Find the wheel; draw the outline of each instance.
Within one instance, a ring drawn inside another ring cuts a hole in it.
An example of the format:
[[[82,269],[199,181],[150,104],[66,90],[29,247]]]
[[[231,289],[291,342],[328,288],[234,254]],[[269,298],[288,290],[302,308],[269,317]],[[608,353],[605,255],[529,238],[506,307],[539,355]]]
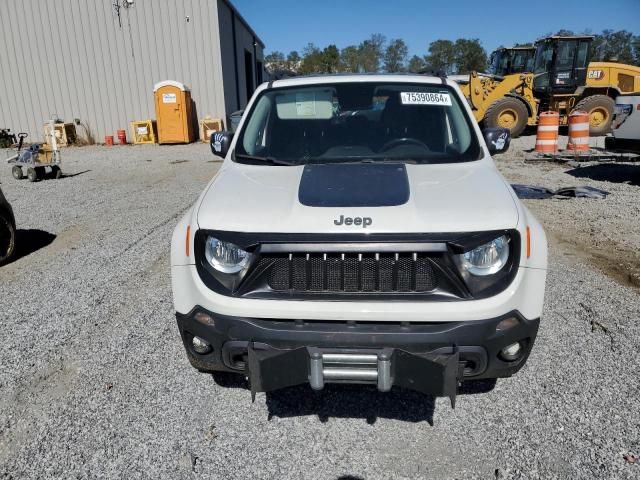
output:
[[[15,248],[16,230],[14,225],[9,218],[5,214],[0,212],[0,266],[1,266],[9,262],[14,254]]]
[[[46,176],[46,168],[44,167],[36,167],[35,170],[39,181],[45,178]]]
[[[575,106],[573,110],[581,110],[589,113],[589,118],[590,128],[589,130],[590,136],[600,136],[604,135],[610,131],[615,107],[615,101],[611,98],[605,95],[591,95],[580,100]]]
[[[29,167],[27,170],[27,177],[30,182],[36,182],[38,179],[38,174],[35,168]]]
[[[60,167],[56,165],[55,165],[53,166],[52,167],[52,174],[55,179],[60,179],[62,176],[62,172]]]
[[[17,166],[13,166],[12,170],[12,174],[13,176],[16,180],[20,180],[24,178],[22,169],[21,167],[16,165]]]
[[[528,115],[528,111],[524,102],[516,98],[510,97],[504,97],[491,105],[487,110],[484,117],[484,122],[485,126],[491,128],[500,127],[509,129],[513,138],[517,137],[523,132],[527,125]]]

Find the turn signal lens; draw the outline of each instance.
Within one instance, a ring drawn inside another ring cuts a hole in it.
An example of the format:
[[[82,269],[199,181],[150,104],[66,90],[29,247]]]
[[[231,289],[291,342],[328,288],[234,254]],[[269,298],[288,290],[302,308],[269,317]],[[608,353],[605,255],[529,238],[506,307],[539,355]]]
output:
[[[207,314],[202,312],[199,312],[194,315],[195,320],[205,325],[215,325],[215,321],[214,320],[211,316]]]
[[[190,224],[187,228],[186,235],[186,246],[185,244],[186,252],[186,257],[189,257],[190,255]]]
[[[509,317],[500,321],[496,327],[496,332],[503,332],[514,327],[518,325],[518,323],[519,323],[517,319],[513,317]]]

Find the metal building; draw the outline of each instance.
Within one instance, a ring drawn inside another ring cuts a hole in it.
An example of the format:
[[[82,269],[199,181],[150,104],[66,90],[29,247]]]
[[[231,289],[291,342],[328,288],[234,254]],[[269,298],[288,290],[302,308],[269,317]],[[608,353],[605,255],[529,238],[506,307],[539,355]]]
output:
[[[161,80],[176,80],[190,86],[197,118],[208,115],[228,121],[228,114],[244,107],[255,87],[262,82],[264,44],[228,0],[1,0],[0,5],[0,128],[11,128],[13,132],[26,131],[34,142],[43,139],[43,123],[54,116],[68,122],[78,118],[98,141],[120,129],[127,129],[131,120],[155,119],[153,85]],[[86,133],[79,127],[78,135]]]

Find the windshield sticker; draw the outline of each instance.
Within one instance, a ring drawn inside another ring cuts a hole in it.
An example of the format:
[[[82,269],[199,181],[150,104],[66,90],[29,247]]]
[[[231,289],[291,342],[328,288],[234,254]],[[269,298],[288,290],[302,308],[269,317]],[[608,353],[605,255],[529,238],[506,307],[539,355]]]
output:
[[[448,93],[410,92],[401,92],[400,95],[402,105],[441,105],[450,106],[452,105],[450,96]]]
[[[296,95],[296,110],[298,116],[316,116],[316,111],[315,92],[297,92]]]

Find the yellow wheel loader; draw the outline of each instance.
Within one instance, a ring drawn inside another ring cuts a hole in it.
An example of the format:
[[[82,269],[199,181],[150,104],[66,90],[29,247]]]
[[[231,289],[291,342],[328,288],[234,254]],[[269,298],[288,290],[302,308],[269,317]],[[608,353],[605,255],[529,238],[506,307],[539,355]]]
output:
[[[468,76],[456,77],[473,110],[476,120],[488,127],[508,127],[514,137],[520,135],[527,125],[537,125],[538,113],[549,110],[559,111],[561,124],[566,124],[570,113],[575,110],[584,110],[589,113],[590,131],[591,136],[603,135],[610,131],[616,97],[620,94],[640,93],[640,67],[608,62],[589,62],[592,36],[553,36],[537,41],[533,72],[509,74],[504,76],[474,73]]]

